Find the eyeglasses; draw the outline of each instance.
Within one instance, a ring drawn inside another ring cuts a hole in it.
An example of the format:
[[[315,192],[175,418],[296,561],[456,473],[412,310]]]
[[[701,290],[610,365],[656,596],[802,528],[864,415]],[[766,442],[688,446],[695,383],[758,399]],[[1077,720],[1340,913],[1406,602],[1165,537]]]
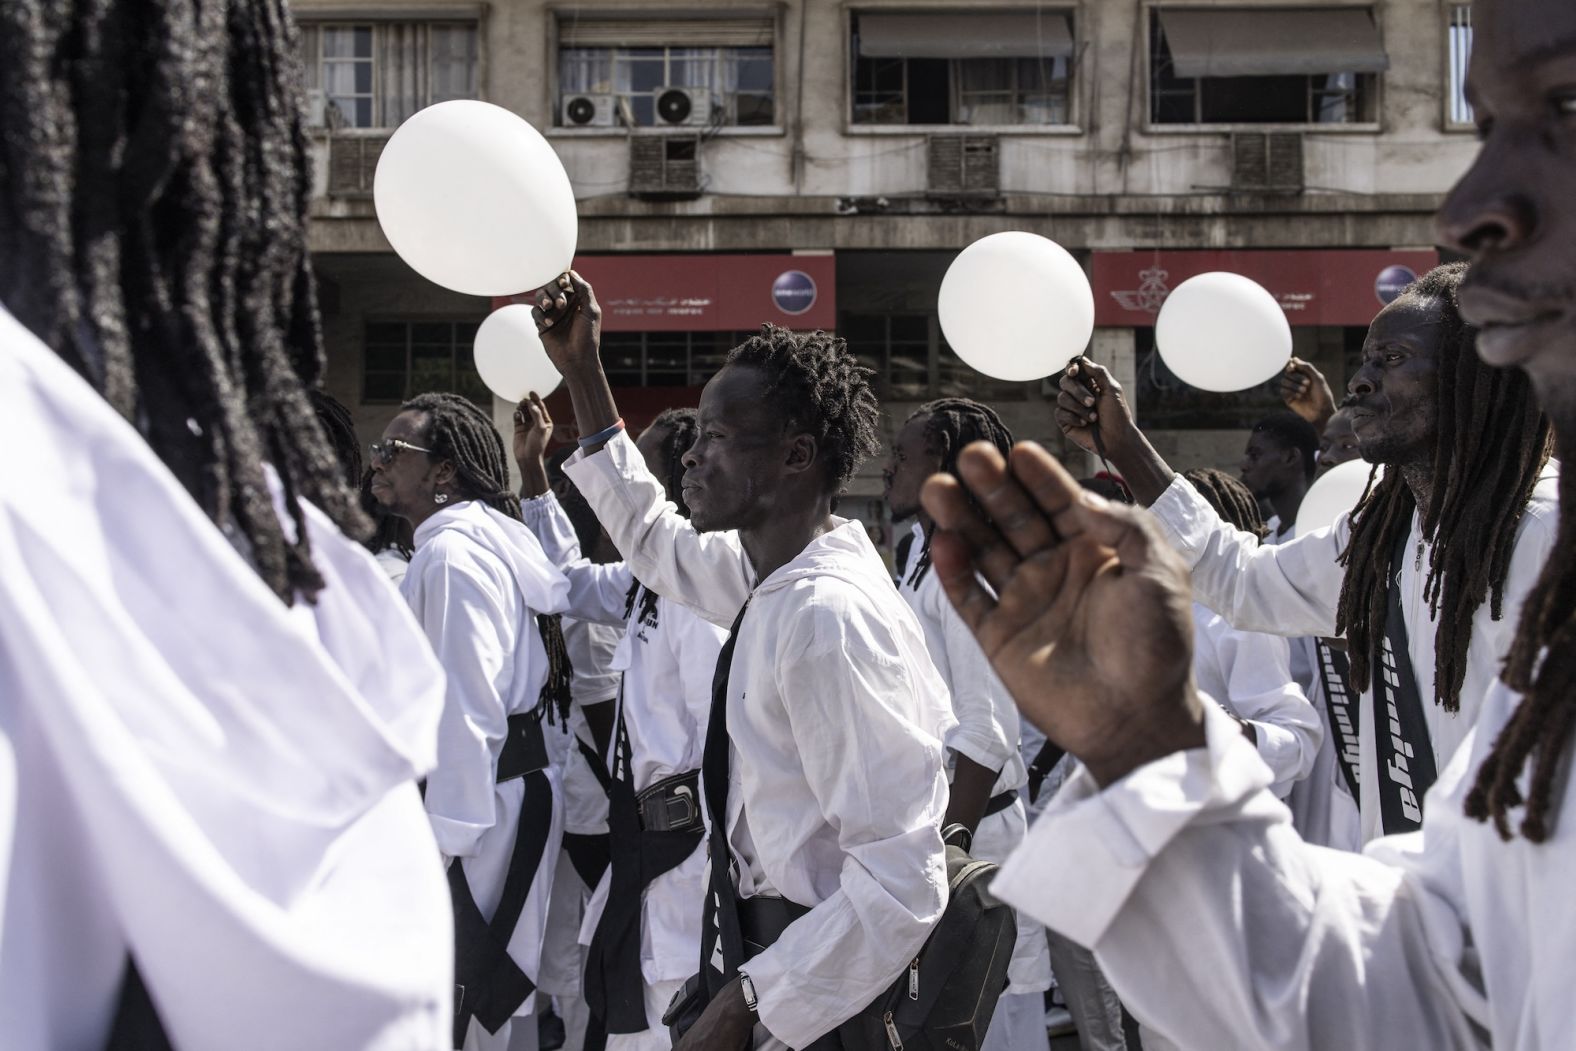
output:
[[[398,439],[389,439],[371,443],[369,447],[372,463],[376,466],[385,467],[391,464],[401,451],[408,450],[430,454],[433,450],[413,445]]]

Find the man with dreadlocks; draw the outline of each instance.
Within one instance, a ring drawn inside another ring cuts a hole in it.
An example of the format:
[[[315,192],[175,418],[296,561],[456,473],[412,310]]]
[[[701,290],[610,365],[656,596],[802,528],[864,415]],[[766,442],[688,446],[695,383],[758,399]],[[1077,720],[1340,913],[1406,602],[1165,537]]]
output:
[[[1069,783],[996,887],[1052,924],[1082,931],[1135,1011],[1172,1022],[1190,1046],[1308,1049],[1483,1048],[1538,1051],[1569,1046],[1576,1021],[1571,985],[1576,918],[1569,899],[1576,862],[1576,783],[1569,776],[1576,710],[1576,486],[1561,474],[1560,538],[1526,602],[1502,680],[1490,685],[1475,726],[1430,792],[1421,832],[1371,842],[1364,857],[1310,849],[1297,838],[1263,788],[1268,777],[1227,721],[1209,715],[1165,665],[1187,651],[1185,574],[1149,515],[1075,499],[1052,466],[1020,448],[1010,468],[965,453],[962,472],[996,518],[1017,526],[991,549],[981,542],[967,501],[941,484],[924,496],[944,531],[935,538],[935,568],[1028,716],[1089,762],[1090,775]],[[1460,297],[1465,315],[1482,327],[1478,350],[1486,361],[1527,372],[1564,448],[1576,440],[1576,128],[1569,70],[1576,65],[1576,8],[1564,0],[1478,0],[1469,90],[1484,142],[1478,160],[1447,198],[1438,219],[1442,242],[1473,257]],[[993,607],[972,589],[976,559],[1004,602]],[[1061,859],[1086,848],[1077,873]],[[1120,624],[1122,647],[1101,645]]]
[[[1424,794],[1476,721],[1477,708],[1510,649],[1517,613],[1555,539],[1555,477],[1545,470],[1549,431],[1524,374],[1486,366],[1471,349],[1476,331],[1462,320],[1456,298],[1466,268],[1454,263],[1430,271],[1378,314],[1365,341],[1362,365],[1349,382],[1354,427],[1364,459],[1386,468],[1357,509],[1330,528],[1271,547],[1228,527],[1188,483],[1176,477],[1134,425],[1119,386],[1102,367],[1081,359],[1062,378],[1056,418],[1066,434],[1088,449],[1097,423],[1111,461],[1162,523],[1191,568],[1197,597],[1240,629],[1294,636],[1345,637],[1352,687],[1364,694],[1366,716],[1358,720],[1358,793],[1363,839],[1419,827]],[[1079,375],[1092,375],[1103,391],[1096,402]]]
[[[510,491],[505,448],[489,417],[464,397],[432,392],[406,401],[372,449],[372,493],[389,511],[412,522],[416,550],[400,588],[448,675],[447,701],[439,728],[438,764],[426,782],[424,799],[448,872],[456,926],[456,1007],[452,1047],[470,1049],[509,1048],[512,1017],[532,1015],[553,874],[561,844],[563,805],[543,735],[542,720],[568,721],[570,672],[557,614],[565,607],[568,584],[521,521],[517,497]],[[519,1039],[535,1035],[533,1017]]]
[[[545,404],[534,394],[516,408],[515,445],[522,476],[522,515],[570,582],[568,613],[594,623],[622,628],[614,664],[622,673],[609,768],[611,864],[595,886],[583,928],[589,942],[585,987],[588,1001],[606,1028],[608,1051],[667,1051],[672,1041],[660,1018],[699,958],[706,869],[704,822],[700,805],[699,772],[711,702],[711,680],[727,631],[639,583],[626,563],[593,564],[580,556],[584,548],[560,502],[549,489],[541,455],[554,426]],[[670,409],[660,414],[640,435],[635,445],[651,474],[664,481],[664,496],[683,516],[688,514],[681,486],[683,455],[695,441],[697,422],[694,409]]]
[[[7,1048],[431,1048],[446,1030],[451,988],[446,893],[415,783],[432,765],[443,678],[418,629],[368,555],[342,532],[366,528],[308,394],[323,370],[304,228],[310,183],[294,33],[281,1],[107,3],[7,0],[0,9],[0,412],[17,455],[8,457],[0,500],[0,1036]]]
[[[930,568],[929,544],[932,522],[919,503],[919,489],[930,474],[955,471],[958,452],[975,441],[989,441],[1005,454],[1013,442],[1011,433],[993,408],[967,398],[945,398],[920,406],[899,429],[884,473],[885,493],[894,523],[914,519],[908,566],[898,588],[923,628],[931,657],[949,690],[957,723],[944,740],[950,775],[950,797],[943,825],[961,823],[973,833],[972,856],[999,864],[1021,843],[1028,828],[1025,801],[1020,798],[1029,778],[1021,753],[1017,707],[990,669],[975,639],[947,600]],[[1029,1051],[1048,1048],[1043,995],[1051,980],[1049,949],[1042,927],[1021,918],[1007,988],[996,1008],[984,1051]]]
[[[676,1051],[774,1051],[839,1047],[836,1029],[865,1009],[909,967],[946,905],[946,862],[940,827],[947,797],[941,741],[954,718],[919,628],[860,523],[833,515],[834,500],[862,460],[876,449],[879,411],[867,376],[841,341],[821,332],[800,334],[769,326],[733,350],[701,395],[697,439],[684,456],[682,491],[691,518],[679,515],[625,433],[598,354],[600,311],[590,286],[571,273],[540,295],[537,312],[545,346],[567,381],[583,439],[567,468],[643,584],[732,630],[717,663],[702,762],[711,861],[695,999],[672,1005],[691,1024]]]

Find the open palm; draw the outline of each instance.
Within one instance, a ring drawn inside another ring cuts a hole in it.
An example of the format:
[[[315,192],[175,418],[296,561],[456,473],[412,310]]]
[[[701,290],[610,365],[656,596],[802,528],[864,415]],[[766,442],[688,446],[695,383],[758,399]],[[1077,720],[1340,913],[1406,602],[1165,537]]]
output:
[[[1052,739],[1084,762],[1102,783],[1109,783],[1144,762],[1202,742],[1201,709],[1191,683],[1192,623],[1187,572],[1142,510],[1110,504],[1086,492],[1040,446],[1024,442],[1013,449],[1010,463],[985,444],[971,446],[958,463],[973,502],[954,478],[939,474],[928,481],[922,499],[939,526],[932,548],[933,565],[949,595],[1024,714]]]

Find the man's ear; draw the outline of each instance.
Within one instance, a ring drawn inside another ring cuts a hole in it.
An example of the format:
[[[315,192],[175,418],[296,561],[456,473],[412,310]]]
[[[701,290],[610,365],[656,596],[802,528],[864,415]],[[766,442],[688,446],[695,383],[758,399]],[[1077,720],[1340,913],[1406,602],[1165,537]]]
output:
[[[784,466],[790,473],[796,473],[814,468],[817,463],[819,449],[816,439],[808,433],[799,433],[788,437]]]
[[[442,486],[453,482],[457,476],[457,470],[453,462],[448,460],[443,460],[434,466],[432,473],[432,479],[436,485]]]

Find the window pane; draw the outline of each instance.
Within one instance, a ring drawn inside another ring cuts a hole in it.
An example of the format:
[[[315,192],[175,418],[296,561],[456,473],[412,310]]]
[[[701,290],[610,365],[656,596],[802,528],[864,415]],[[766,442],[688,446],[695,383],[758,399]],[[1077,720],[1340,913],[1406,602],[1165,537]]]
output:
[[[1199,79],[1203,123],[1306,123],[1309,119],[1309,78],[1305,76],[1254,76],[1250,77],[1214,77]]]
[[[417,322],[410,325],[412,343],[435,344],[446,348],[451,345],[453,334],[453,325],[449,322]]]
[[[403,371],[406,363],[406,352],[403,342],[396,344],[370,342],[370,335],[364,351],[364,367],[369,371]]]
[[[355,115],[354,126],[365,128],[374,127],[372,104],[372,99],[357,99],[355,105]]]
[[[475,26],[439,25],[431,26],[429,40],[430,62],[430,103],[476,97],[477,42]]]
[[[370,62],[357,62],[352,65],[354,73],[354,92],[358,94],[370,94],[372,87],[372,66]]]
[[[323,27],[322,32],[322,50],[324,58],[354,58],[355,54],[356,29],[349,27]]]
[[[362,399],[367,402],[399,402],[405,400],[406,395],[405,372],[390,373],[370,372],[364,373]]]
[[[1472,124],[1474,119],[1473,111],[1465,96],[1465,86],[1473,39],[1473,31],[1471,5],[1453,5],[1450,11],[1448,69],[1449,122],[1453,124]]]
[[[367,324],[365,331],[367,343],[393,343],[403,347],[407,337],[407,327],[404,323],[394,322],[372,322]]]

